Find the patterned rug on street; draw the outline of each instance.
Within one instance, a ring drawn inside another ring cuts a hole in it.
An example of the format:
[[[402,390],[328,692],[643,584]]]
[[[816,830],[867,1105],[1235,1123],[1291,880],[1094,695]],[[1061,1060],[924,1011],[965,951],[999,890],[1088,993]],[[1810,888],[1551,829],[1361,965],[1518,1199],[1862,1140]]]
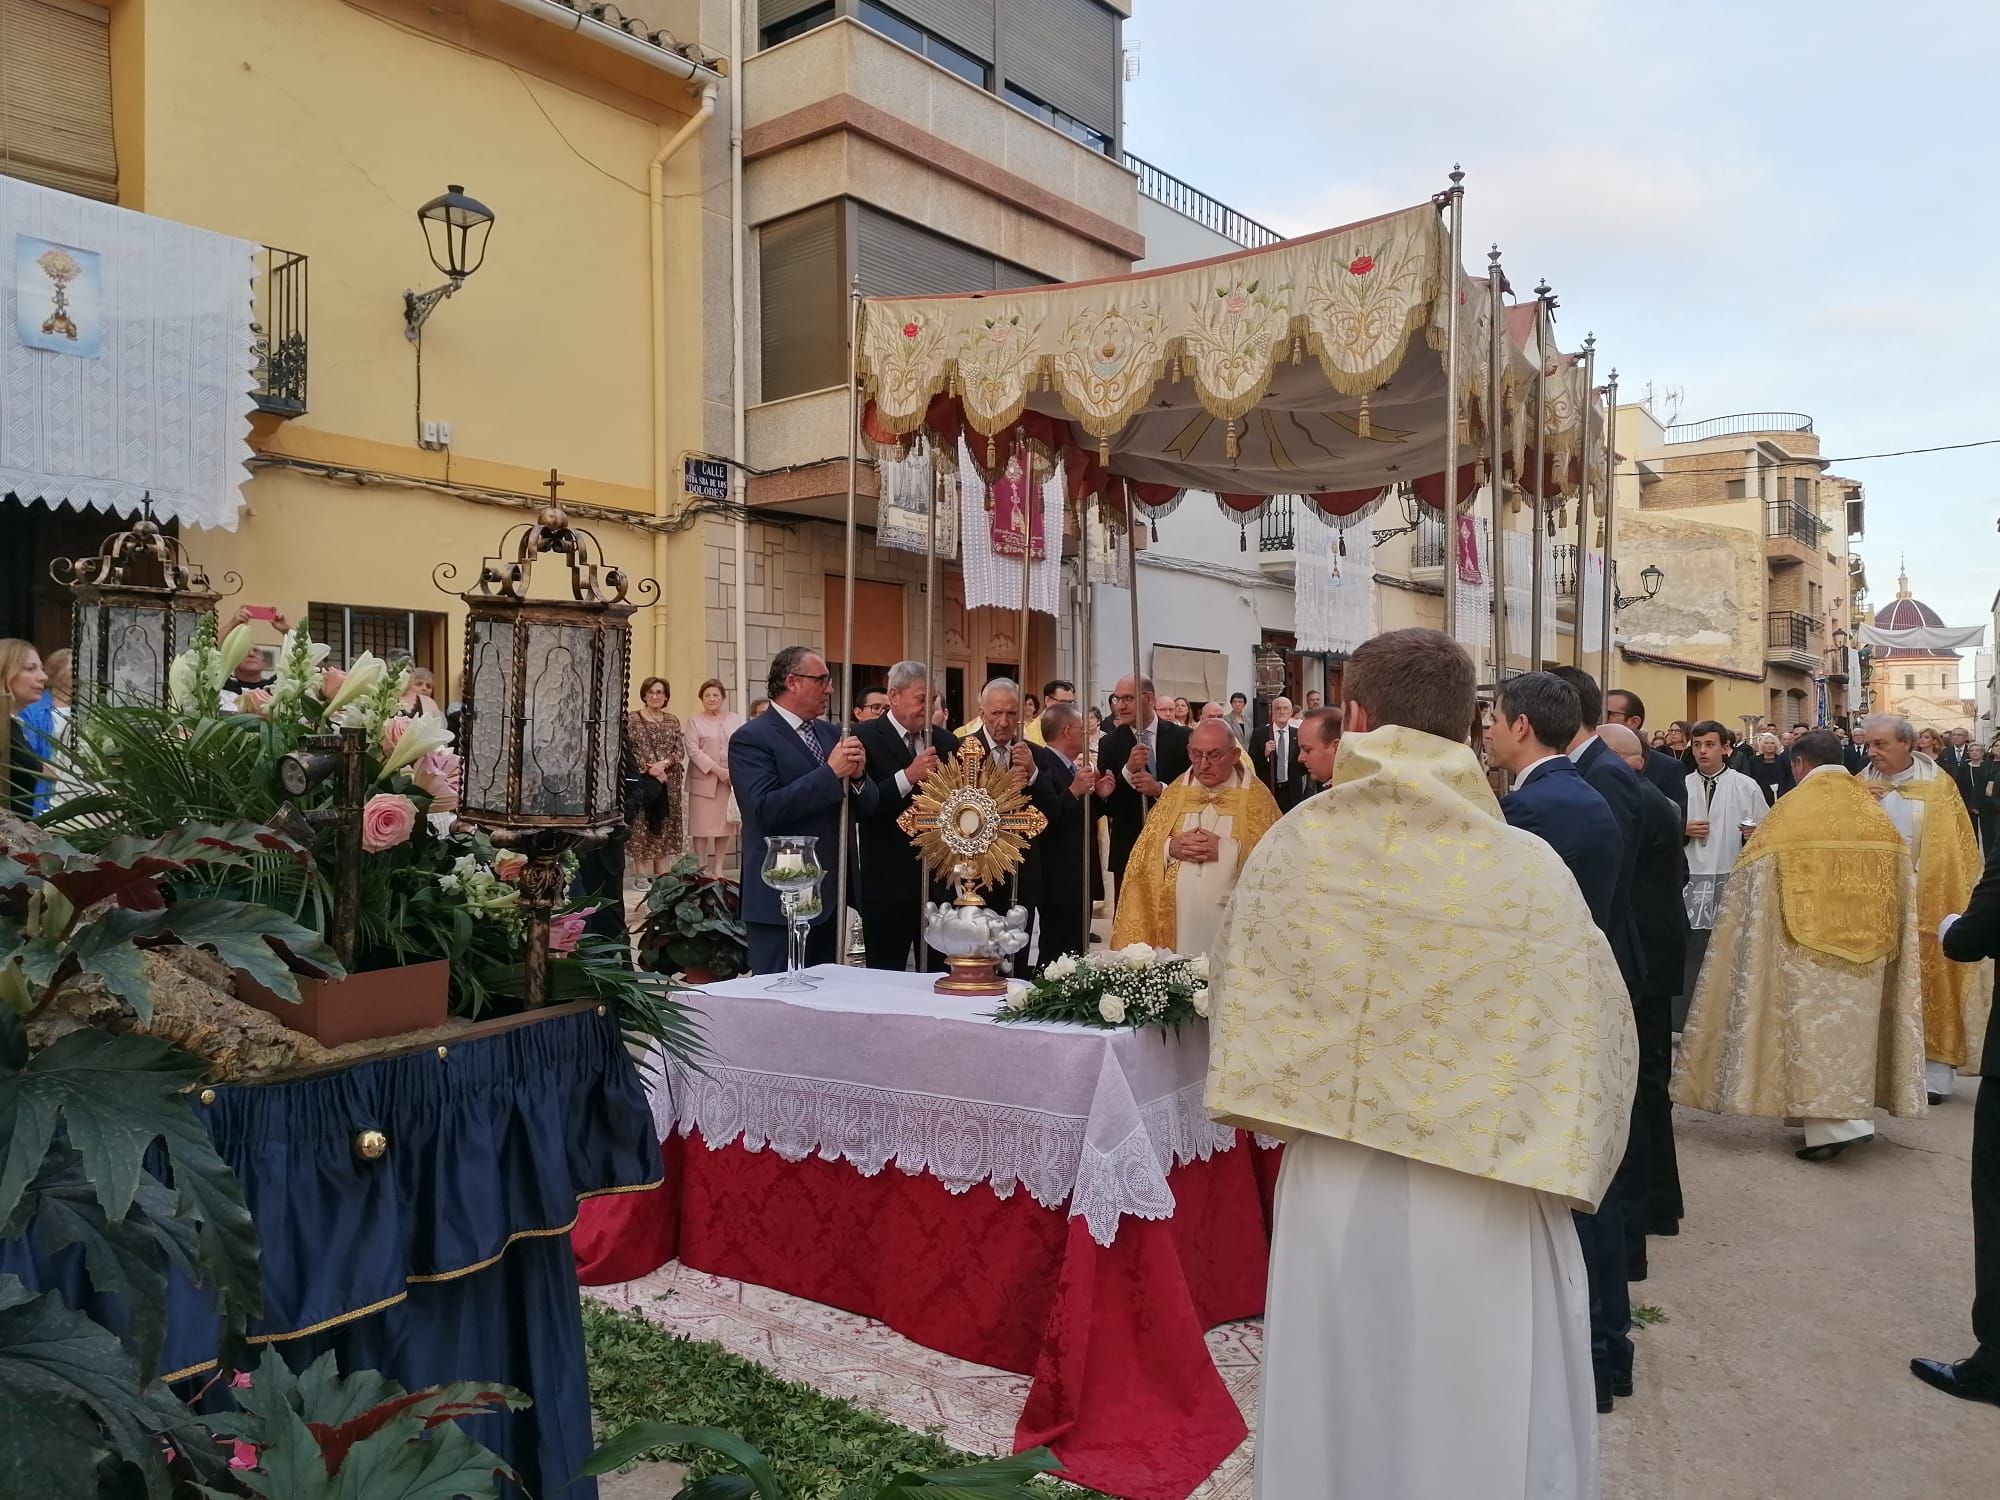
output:
[[[709,1342],[913,1430],[932,1431],[956,1448],[980,1456],[1011,1452],[1012,1435],[1029,1386],[1027,1377],[958,1360],[919,1346],[873,1320],[760,1287],[690,1270],[675,1263],[635,1282],[583,1290],[608,1306],[634,1311],[663,1329],[690,1339]],[[1212,1330],[1206,1338],[1216,1367],[1254,1432],[1262,1341],[1262,1323],[1241,1321]],[[1194,1494],[1194,1500],[1249,1500],[1252,1441],[1244,1442]]]

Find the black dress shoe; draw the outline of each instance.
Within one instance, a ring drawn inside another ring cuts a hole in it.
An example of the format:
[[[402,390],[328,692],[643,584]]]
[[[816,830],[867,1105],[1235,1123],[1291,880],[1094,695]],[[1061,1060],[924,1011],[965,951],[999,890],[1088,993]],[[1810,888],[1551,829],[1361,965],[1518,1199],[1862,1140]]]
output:
[[[1627,1370],[1621,1373],[1614,1373],[1611,1380],[1611,1392],[1614,1397],[1622,1399],[1632,1398],[1634,1394],[1634,1379],[1632,1370]]]
[[[1929,1106],[1936,1107],[1942,1105],[1945,1101],[1946,1095],[1935,1092],[1930,1092],[1926,1095]]]
[[[1799,1148],[1794,1154],[1800,1159],[1811,1162],[1821,1162],[1830,1161],[1852,1146],[1874,1140],[1872,1131],[1869,1135],[1813,1146]]]
[[[1910,1371],[1924,1383],[1953,1396],[1966,1400],[2000,1405],[2000,1381],[1961,1374],[1961,1365],[1920,1358],[1910,1360]]]

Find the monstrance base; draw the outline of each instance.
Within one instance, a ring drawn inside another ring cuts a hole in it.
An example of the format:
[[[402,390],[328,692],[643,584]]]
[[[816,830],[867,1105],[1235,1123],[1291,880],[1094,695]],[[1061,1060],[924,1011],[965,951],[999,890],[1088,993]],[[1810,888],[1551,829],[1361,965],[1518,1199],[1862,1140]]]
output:
[[[1000,961],[996,959],[969,957],[948,957],[949,973],[933,982],[933,991],[938,994],[985,997],[1005,995],[1007,988],[1006,980],[1000,972]]]

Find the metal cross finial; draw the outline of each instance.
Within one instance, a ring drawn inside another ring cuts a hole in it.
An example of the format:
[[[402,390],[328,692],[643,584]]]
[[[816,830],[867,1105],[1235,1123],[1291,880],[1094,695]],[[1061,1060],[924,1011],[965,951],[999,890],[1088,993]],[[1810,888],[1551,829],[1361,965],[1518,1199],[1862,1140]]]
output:
[[[560,479],[558,470],[552,467],[549,473],[549,478],[543,482],[543,487],[549,490],[551,505],[560,505],[559,491],[566,483]]]

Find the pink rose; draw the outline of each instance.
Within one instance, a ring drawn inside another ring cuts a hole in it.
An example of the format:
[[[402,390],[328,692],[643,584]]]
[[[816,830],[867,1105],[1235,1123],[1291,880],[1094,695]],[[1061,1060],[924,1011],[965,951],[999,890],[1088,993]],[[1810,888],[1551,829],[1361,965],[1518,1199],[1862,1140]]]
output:
[[[407,796],[384,793],[369,798],[362,811],[362,846],[367,853],[382,852],[406,842],[412,834],[417,818],[415,804]]]
[[[254,1444],[236,1439],[233,1443],[233,1452],[227,1466],[233,1470],[243,1471],[256,1469],[258,1462],[258,1451]]]
[[[431,797],[433,811],[450,811],[458,808],[461,782],[461,758],[449,749],[440,748],[426,753],[412,765],[411,773],[414,784]]]
[[[267,713],[272,701],[272,694],[267,690],[259,688],[244,689],[238,696],[237,703],[238,711],[262,716]]]
[[[496,855],[492,866],[495,877],[510,883],[518,883],[520,875],[527,863],[526,856],[517,852],[508,851]]]
[[[569,952],[575,949],[584,931],[586,920],[597,908],[592,908],[568,913],[550,922],[549,947],[554,952]]]
[[[394,715],[382,723],[380,734],[380,749],[385,756],[393,750],[412,725],[413,719],[400,715]]]

